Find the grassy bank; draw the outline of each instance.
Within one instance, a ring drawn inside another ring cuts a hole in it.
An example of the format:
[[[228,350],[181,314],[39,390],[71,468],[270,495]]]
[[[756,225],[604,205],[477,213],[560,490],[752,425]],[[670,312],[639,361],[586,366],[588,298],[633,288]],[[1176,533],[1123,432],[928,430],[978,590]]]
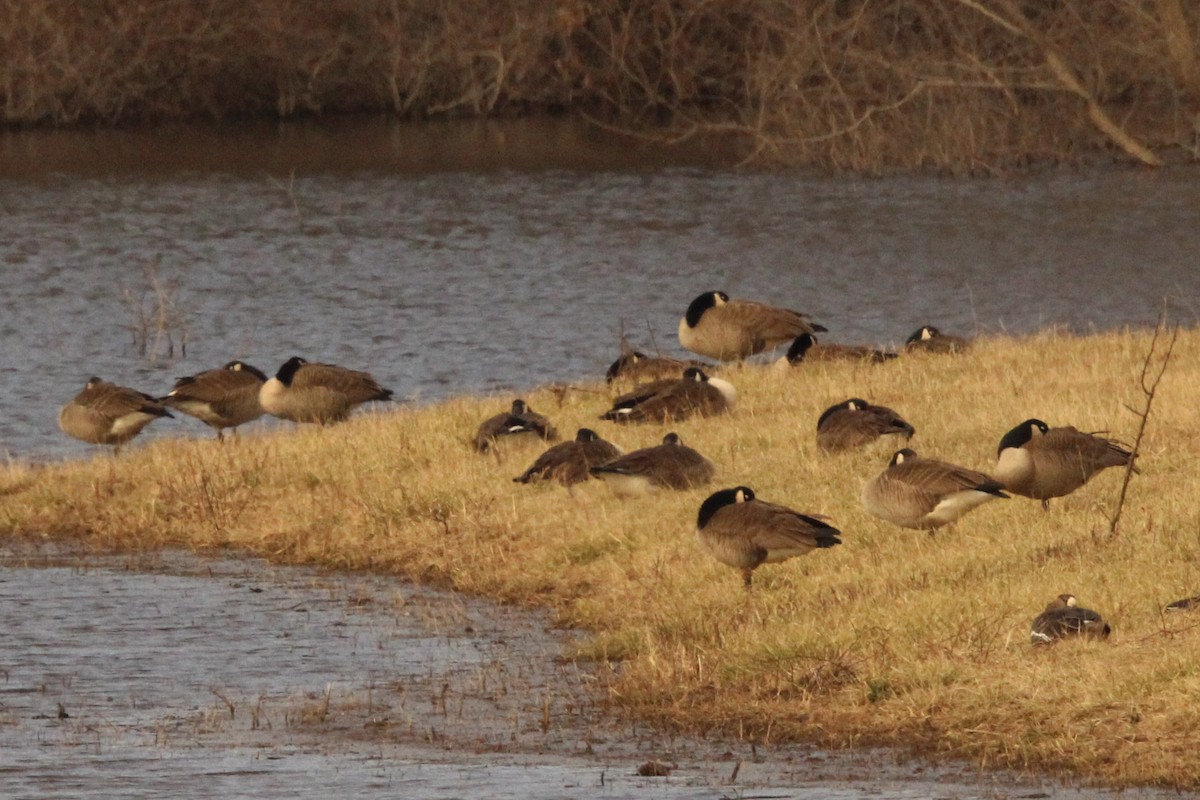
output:
[[[990,468],[1000,434],[1028,416],[1132,439],[1138,420],[1125,406],[1142,404],[1138,380],[1150,335],[1121,333],[1080,338],[1049,333],[1026,339],[988,339],[963,357],[905,357],[880,367],[812,364],[786,372],[750,366],[724,370],[743,398],[733,415],[672,426],[719,466],[718,486],[750,484],[761,498],[828,515],[844,533],[844,545],[757,571],[753,592],[744,592],[737,572],[712,561],[695,540],[695,514],[708,489],[621,502],[597,481],[567,489],[511,483],[541,449],[537,444],[507,448],[499,457],[476,455],[467,444],[480,419],[506,406],[507,398],[471,399],[362,415],[339,427],[250,435],[223,446],[208,439],[158,441],[114,457],[36,468],[12,466],[0,475],[0,534],[79,538],[99,548],[237,547],[281,561],[390,572],[514,603],[554,608],[563,622],[591,632],[578,656],[621,660],[612,695],[629,713],[663,725],[770,740],[888,744],[991,766],[1069,773],[1113,785],[1153,783],[1200,787],[1194,744],[1200,729],[1200,614],[1162,615],[1164,603],[1200,591],[1200,415],[1192,388],[1200,383],[1200,333],[1183,332],[1158,395],[1119,532],[1106,533],[1122,476],[1111,469],[1047,512],[1023,497],[992,502],[935,535],[898,529],[866,515],[858,503],[859,488],[888,461],[889,445],[838,456],[820,455],[814,444],[815,421],[822,409],[853,394],[893,407],[915,425],[917,451],[978,468]],[[607,389],[599,384],[559,394],[547,389],[526,396],[565,432],[591,426],[628,449],[658,441],[664,427],[618,428],[595,418],[607,406]],[[1113,621],[1112,640],[1031,648],[1028,625],[1050,598],[1069,591]]]
[[[1053,3],[982,0],[801,1],[784,3],[661,0],[453,1],[338,0],[321,4],[258,0],[65,3],[0,0],[0,106],[7,124],[26,125],[377,112],[409,118],[562,112],[587,114],[616,126],[670,139],[712,131],[743,139],[746,155],[764,161],[860,169],[924,166],[985,170],[1042,159],[1070,159],[1102,148],[1151,164],[1166,147],[1195,156],[1200,109],[1199,16],[1184,0],[1063,0]]]

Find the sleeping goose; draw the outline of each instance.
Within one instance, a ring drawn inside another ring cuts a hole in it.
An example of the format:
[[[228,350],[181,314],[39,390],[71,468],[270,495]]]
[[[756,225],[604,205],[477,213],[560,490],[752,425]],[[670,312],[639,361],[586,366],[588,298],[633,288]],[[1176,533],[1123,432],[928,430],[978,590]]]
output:
[[[679,341],[685,349],[718,360],[740,360],[791,341],[801,334],[825,331],[824,327],[811,322],[805,314],[749,300],[731,300],[727,293],[719,291],[709,291],[692,301],[678,327]]]
[[[330,364],[312,363],[295,355],[282,365],[274,377],[264,382],[259,393],[259,401],[265,412],[280,418],[300,423],[328,424],[345,420],[354,408],[366,402],[392,399],[393,391],[384,388],[367,372],[357,371]]]
[[[236,360],[229,362],[219,369],[208,370],[177,380],[171,392],[160,400],[162,404],[197,418],[217,431],[218,440],[223,440],[223,431],[257,419],[265,413],[259,401],[260,389],[267,379],[266,375],[251,365]]]
[[[1036,645],[1052,643],[1063,638],[1075,636],[1096,639],[1107,639],[1111,632],[1111,626],[1095,611],[1078,606],[1075,596],[1070,594],[1061,594],[1048,604],[1043,612],[1032,621],[1030,632],[1031,642]]]
[[[699,368],[689,367],[680,378],[663,380],[641,385],[615,399],[614,406],[600,418],[621,423],[651,421],[662,422],[681,420],[693,415],[708,416],[732,410],[737,398],[737,392],[731,384],[719,378],[711,378]]]
[[[523,399],[514,399],[509,411],[500,413],[487,419],[479,426],[473,443],[476,450],[480,452],[488,452],[497,442],[500,437],[513,436],[528,434],[551,442],[558,438],[558,433],[547,417],[532,410]]]
[[[136,436],[155,419],[172,416],[168,410],[152,396],[127,387],[120,386],[92,376],[87,382],[84,389],[60,410],[58,421],[60,429],[70,436],[92,444],[113,445],[118,454],[121,446]]]
[[[825,452],[836,452],[867,445],[886,435],[900,435],[909,440],[915,433],[914,427],[888,407],[873,405],[859,398],[852,398],[825,410],[817,421],[817,446]]]
[[[814,549],[832,547],[841,543],[840,531],[815,516],[806,515],[780,505],[757,500],[755,494],[749,487],[741,486],[719,491],[709,496],[700,507],[697,523],[699,539],[717,561],[740,570],[747,590],[751,587],[753,570],[764,563],[776,563],[792,557],[806,554]]]
[[[1133,457],[1132,452],[1116,440],[1080,431],[1071,426],[1051,428],[1043,421],[1031,418],[1019,424],[1004,435],[999,444],[994,475],[1010,492],[1042,501],[1043,509],[1049,510],[1049,499],[1072,493],[1102,469],[1128,465]]]
[[[862,504],[869,513],[881,519],[906,528],[931,530],[952,522],[983,503],[999,498],[1007,498],[1000,483],[984,473],[941,461],[919,457],[913,450],[906,448],[896,452],[887,468],[864,485],[861,495]]]
[[[846,361],[877,364],[899,357],[897,353],[877,349],[864,346],[836,344],[821,344],[813,333],[803,333],[795,339],[784,357],[777,363],[783,366],[796,366],[806,361]]]
[[[944,334],[938,328],[928,325],[924,325],[907,338],[904,348],[906,352],[921,352],[935,354],[945,354],[961,353],[968,349],[969,343],[965,338]]]
[[[636,382],[660,380],[677,376],[690,366],[707,369],[709,365],[695,361],[687,361],[661,356],[651,356],[636,350],[627,350],[611,364],[606,373],[606,382],[625,381]]]
[[[672,432],[667,434],[659,445],[633,451],[616,459],[591,468],[591,475],[605,481],[616,495],[623,496],[642,495],[654,488],[684,490],[704,485],[713,479],[715,466],[696,450],[683,444],[678,434]]]
[[[523,473],[512,481],[520,483],[529,483],[546,480],[553,480],[568,486],[588,480],[591,467],[615,459],[623,452],[613,444],[602,439],[592,429],[580,428],[574,440],[554,445],[547,450]]]

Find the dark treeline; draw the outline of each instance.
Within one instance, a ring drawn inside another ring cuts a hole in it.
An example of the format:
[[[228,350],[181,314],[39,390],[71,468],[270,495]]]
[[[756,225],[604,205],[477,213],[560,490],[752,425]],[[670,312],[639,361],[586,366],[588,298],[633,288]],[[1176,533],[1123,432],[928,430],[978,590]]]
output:
[[[384,112],[403,118],[554,113],[586,114],[597,122],[669,139],[707,132],[725,132],[745,139],[747,155],[764,161],[859,169],[929,166],[974,170],[1044,159],[1063,161],[1104,147],[1144,163],[1156,163],[1164,151],[1196,156],[1200,131],[1200,71],[1195,54],[1200,11],[1188,0],[490,0],[91,0],[0,0],[0,99],[8,126],[134,123],[166,120]]]

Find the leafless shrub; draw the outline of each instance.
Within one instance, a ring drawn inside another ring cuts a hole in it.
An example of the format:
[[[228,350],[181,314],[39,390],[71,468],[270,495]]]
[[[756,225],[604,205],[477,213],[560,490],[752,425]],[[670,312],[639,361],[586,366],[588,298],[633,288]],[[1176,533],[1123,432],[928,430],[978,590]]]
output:
[[[126,286],[121,288],[121,299],[131,318],[127,326],[133,342],[140,356],[156,361],[164,358],[174,360],[177,343],[180,357],[186,356],[186,349],[189,333],[185,311],[180,304],[180,283],[178,278],[164,279],[159,276],[159,258],[143,264],[143,287],[136,289]]]

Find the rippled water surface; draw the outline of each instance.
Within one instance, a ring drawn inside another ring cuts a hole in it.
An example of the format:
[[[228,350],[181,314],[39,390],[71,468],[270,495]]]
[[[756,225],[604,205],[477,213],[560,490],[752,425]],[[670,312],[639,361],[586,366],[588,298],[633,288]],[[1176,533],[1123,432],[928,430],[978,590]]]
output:
[[[314,162],[300,149],[271,150],[256,170],[253,155],[227,153],[213,164],[179,156],[173,170],[169,141],[101,139],[107,149],[142,147],[154,169],[138,170],[132,154],[121,169],[88,169],[85,158],[51,165],[67,173],[11,168],[48,152],[8,143],[0,187],[0,398],[0,452],[35,458],[70,456],[89,449],[56,431],[56,410],[94,374],[158,395],[178,377],[240,357],[270,372],[292,354],[370,370],[401,397],[419,399],[599,376],[615,356],[622,331],[641,347],[677,353],[677,320],[696,293],[719,287],[736,296],[770,300],[809,312],[840,342],[894,343],[931,321],[950,333],[1027,332],[1053,324],[1083,330],[1152,324],[1168,295],[1183,322],[1194,322],[1200,288],[1200,180],[1194,170],[1065,172],[1007,181],[914,177],[870,179],[658,165],[643,157],[622,166],[609,151],[604,163],[546,158],[556,168],[532,169],[530,153],[489,161],[420,161],[399,139],[385,152],[407,154],[406,160],[333,160],[328,151],[354,152],[354,137],[322,142],[327,158]],[[152,267],[182,314],[171,359],[163,342],[145,357],[132,342],[142,326],[123,295],[154,303],[146,268]],[[150,428],[210,435],[197,422],[186,420]],[[187,356],[178,352],[186,328]]]
[[[259,798],[404,797],[438,800],[467,797],[715,800],[734,796],[834,800],[1034,797],[1079,800],[1117,795],[953,767],[920,766],[881,752],[825,753],[804,745],[762,747],[679,738],[616,722],[596,702],[604,696],[586,670],[557,660],[568,635],[548,628],[545,615],[521,612],[383,578],[275,568],[253,559],[204,558],[173,552],[137,557],[80,556],[0,544],[0,627],[5,633],[0,658],[0,796],[7,798]],[[640,777],[637,768],[651,759],[673,767],[668,777]],[[1161,800],[1185,795],[1137,791],[1119,795],[1127,800]]]

